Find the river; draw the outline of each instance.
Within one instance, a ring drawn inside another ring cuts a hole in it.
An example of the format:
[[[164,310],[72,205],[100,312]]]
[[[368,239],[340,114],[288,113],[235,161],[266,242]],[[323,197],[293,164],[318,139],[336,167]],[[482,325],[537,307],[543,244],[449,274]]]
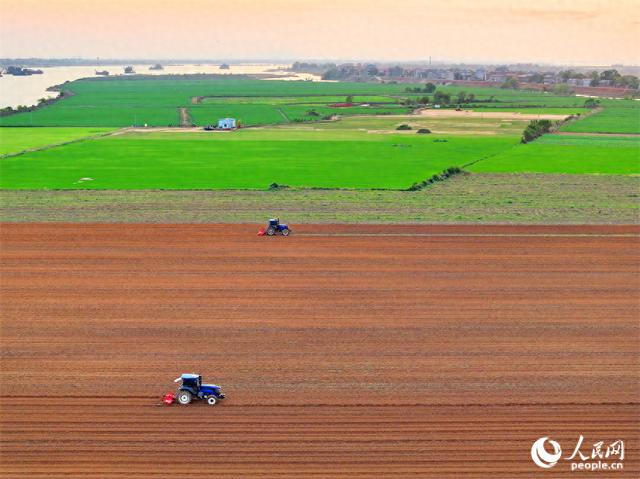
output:
[[[108,70],[112,76],[124,75],[124,65],[97,65],[91,66],[35,67],[28,67],[34,69],[41,69],[44,73],[40,75],[21,76],[3,75],[0,79],[0,109],[10,106],[14,108],[20,105],[30,106],[37,104],[40,98],[50,98],[58,96],[58,92],[46,91],[49,87],[82,78],[95,77],[95,71]],[[282,71],[268,71],[286,67],[289,65],[271,64],[231,64],[229,69],[221,69],[219,64],[188,64],[182,65],[174,64],[164,65],[164,70],[149,70],[149,64],[132,64],[137,74],[153,75],[172,74],[195,74],[199,73],[218,74],[254,74],[267,73],[280,76],[285,80],[308,80],[319,81],[320,77],[306,73],[300,74]]]

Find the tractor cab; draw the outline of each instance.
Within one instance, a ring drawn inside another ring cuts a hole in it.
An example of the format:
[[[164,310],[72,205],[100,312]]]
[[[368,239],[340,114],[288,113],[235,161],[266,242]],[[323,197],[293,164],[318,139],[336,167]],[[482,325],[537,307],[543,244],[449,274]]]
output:
[[[174,382],[178,382],[182,381],[182,384],[179,388],[179,390],[184,390],[188,391],[195,396],[201,388],[202,380],[202,376],[195,374],[182,374],[180,377],[175,379]]]
[[[279,225],[279,218],[272,218],[270,219],[269,220],[269,226],[275,227],[276,229]]]

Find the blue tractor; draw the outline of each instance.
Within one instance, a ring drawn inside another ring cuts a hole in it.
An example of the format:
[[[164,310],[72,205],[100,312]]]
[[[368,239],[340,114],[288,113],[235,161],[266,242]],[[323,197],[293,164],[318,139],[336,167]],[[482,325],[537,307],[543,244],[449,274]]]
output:
[[[202,376],[197,374],[183,374],[173,382],[178,382],[182,381],[181,385],[178,389],[176,396],[177,402],[182,405],[188,405],[192,400],[197,399],[205,400],[210,405],[215,405],[219,401],[225,398],[225,394],[222,393],[220,386],[202,383]]]
[[[265,235],[269,236],[273,236],[279,233],[283,236],[288,236],[291,232],[291,231],[287,224],[280,223],[279,218],[271,218],[266,228],[260,229],[258,233],[259,236],[263,236]]]

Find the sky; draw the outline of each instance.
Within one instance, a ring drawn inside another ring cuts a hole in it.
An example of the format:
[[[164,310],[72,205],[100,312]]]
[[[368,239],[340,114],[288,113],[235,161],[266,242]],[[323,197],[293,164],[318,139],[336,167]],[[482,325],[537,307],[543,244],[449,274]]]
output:
[[[156,59],[168,58],[237,59],[311,59],[399,61],[426,61],[431,56],[434,61],[477,62],[528,62],[583,65],[640,64],[640,0],[270,0],[0,0],[0,57],[58,57]]]

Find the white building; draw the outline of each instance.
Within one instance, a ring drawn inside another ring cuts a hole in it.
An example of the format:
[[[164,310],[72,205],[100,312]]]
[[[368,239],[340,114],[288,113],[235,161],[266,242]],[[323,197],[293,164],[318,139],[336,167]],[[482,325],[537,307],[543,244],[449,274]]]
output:
[[[218,120],[218,128],[221,129],[235,129],[237,124],[236,119],[232,118],[225,118]]]

